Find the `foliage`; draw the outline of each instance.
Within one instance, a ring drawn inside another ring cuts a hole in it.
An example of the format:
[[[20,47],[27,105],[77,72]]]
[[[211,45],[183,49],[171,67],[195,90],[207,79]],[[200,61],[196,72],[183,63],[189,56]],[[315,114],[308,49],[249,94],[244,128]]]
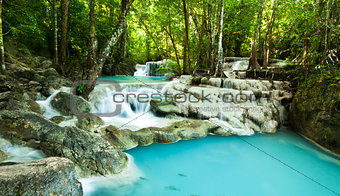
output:
[[[332,0],[303,0],[297,1],[293,0],[279,1],[277,7],[273,8],[273,2],[266,0],[264,6],[263,19],[259,41],[260,50],[265,36],[273,9],[277,12],[270,43],[270,50],[271,58],[278,58],[292,61],[298,65],[318,65],[335,66],[338,61],[340,31],[339,18],[336,1]],[[128,28],[126,45],[127,49],[127,58],[133,59],[139,63],[164,59],[173,59],[177,63],[177,57],[182,60],[183,52],[184,31],[183,0],[149,0],[147,1],[135,1],[127,17]],[[29,1],[25,0],[11,0],[3,2],[3,24],[5,43],[15,42],[24,45],[30,49],[32,54],[43,54],[48,57],[52,57],[53,28],[52,0]],[[212,0],[194,1],[184,0],[188,3],[189,17],[189,41],[191,66],[198,62],[198,69],[209,69],[216,59],[211,59],[217,46],[217,35],[219,31],[219,13],[221,0]],[[225,2],[225,11],[223,31],[223,40],[224,56],[249,56],[251,51],[251,41],[254,33],[257,13],[260,8],[259,0],[233,0]],[[88,50],[89,0],[71,0],[69,11],[68,36],[68,43],[67,48],[68,62],[75,66],[74,70],[79,70],[85,64]],[[120,10],[120,0],[96,0],[96,33],[98,41],[98,49],[102,47],[115,26]],[[337,78],[338,71],[331,68],[324,69],[320,68],[319,73],[326,78]],[[117,61],[121,59],[120,48],[124,46],[116,44],[111,55]],[[58,18],[58,24],[61,24],[61,10],[60,1],[57,0]],[[178,72],[179,64],[173,66],[174,71]],[[202,48],[200,48],[200,31],[202,35]],[[261,57],[263,51],[258,51]]]

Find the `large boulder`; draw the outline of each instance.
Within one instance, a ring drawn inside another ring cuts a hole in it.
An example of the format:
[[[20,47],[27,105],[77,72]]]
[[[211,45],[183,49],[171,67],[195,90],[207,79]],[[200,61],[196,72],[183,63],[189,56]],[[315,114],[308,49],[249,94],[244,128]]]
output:
[[[0,111],[0,135],[14,143],[19,144],[23,144],[23,142],[32,140],[39,141],[38,144],[41,150],[48,156],[56,156],[65,157],[71,160],[80,168],[81,174],[85,176],[95,174],[107,175],[121,172],[126,167],[127,159],[126,155],[121,151],[112,146],[101,137],[87,132],[75,127],[61,127],[45,119],[41,116],[31,112],[23,111],[6,111]]]
[[[51,103],[52,107],[62,114],[62,115],[69,116],[73,115],[71,107],[74,107],[77,111],[77,112],[81,114],[88,113],[90,112],[91,108],[90,104],[84,99],[81,97],[67,93],[63,92],[60,92],[56,95],[55,95],[51,101]],[[71,100],[74,100],[75,105],[70,105],[72,104]]]
[[[74,165],[70,160],[63,158],[52,157],[35,162],[24,164],[19,164],[4,166],[0,166],[0,195],[6,196],[19,195],[74,195],[72,196],[82,195],[82,188],[81,183],[77,180],[77,176]]]

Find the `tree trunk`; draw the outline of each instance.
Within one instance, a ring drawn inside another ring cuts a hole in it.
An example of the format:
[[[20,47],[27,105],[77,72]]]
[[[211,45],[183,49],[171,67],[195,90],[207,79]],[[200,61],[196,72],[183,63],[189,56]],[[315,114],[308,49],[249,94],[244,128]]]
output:
[[[332,29],[331,28],[332,24],[331,23],[331,19],[333,2],[332,0],[328,0],[327,3],[327,11],[325,19],[325,32],[324,45],[325,45],[323,57],[321,63],[321,64],[325,65],[324,64],[328,63],[327,60],[327,59],[329,52],[330,47],[329,36]]]
[[[249,60],[249,68],[254,69],[260,68],[260,67],[257,61],[257,53],[258,37],[262,22],[262,16],[264,5],[264,0],[260,0],[261,6],[261,7],[258,14],[257,19],[256,26],[254,34],[254,37],[252,41],[252,47],[251,56]]]
[[[213,9],[211,3],[209,6],[210,24],[210,50],[211,54],[210,59],[210,74],[214,74],[215,68],[215,25],[213,21],[214,21],[213,17]],[[216,14],[216,16],[214,18],[217,18],[218,14]]]
[[[182,74],[179,58],[178,51],[174,40],[171,32],[171,23],[169,23],[169,32],[166,28],[165,30],[168,34],[170,38],[175,52],[177,64],[178,66],[178,74],[180,75]]]
[[[202,22],[199,32],[199,45],[197,57],[195,63],[194,69],[193,71],[193,75],[195,75],[198,68],[198,64],[201,57],[201,55],[203,47],[203,36],[205,20],[205,16],[203,14],[202,18]]]
[[[222,75],[221,74],[223,63],[223,25],[224,19],[223,21],[224,15],[224,0],[222,0],[221,14],[220,19],[220,28],[219,37],[218,54],[218,60],[215,72],[215,77],[218,76]]]
[[[189,25],[188,12],[186,2],[186,0],[182,0],[183,6],[184,17],[185,23],[185,32],[183,44],[183,72],[184,74],[188,74],[189,73],[188,70],[190,69],[188,69],[190,65],[188,60],[189,60],[188,56],[189,52]]]
[[[2,28],[2,0],[0,0],[0,59],[2,70],[6,70],[5,62],[4,51],[3,33]]]
[[[82,96],[86,99],[88,99],[88,96],[93,89],[94,89],[95,83],[95,82],[98,78],[100,73],[101,73],[103,65],[108,57],[112,47],[118,41],[121,36],[123,32],[127,27],[126,19],[126,15],[131,5],[134,1],[135,0],[121,0],[121,8],[120,15],[115,28],[111,35],[109,40],[106,43],[102,51],[101,51],[99,59],[95,62],[91,62],[86,68],[84,71],[85,76],[84,74],[83,78],[93,81],[92,85],[84,85]],[[94,20],[95,16],[94,15],[94,9],[93,7],[93,11],[91,11],[90,15],[90,19]],[[93,20],[91,25],[90,24],[91,31],[95,31],[95,30],[93,26]],[[97,47],[97,41],[93,41],[96,44],[92,45]],[[94,3],[94,0],[91,0],[92,4],[92,8]],[[92,36],[94,35],[90,35],[90,37]],[[90,43],[91,45],[91,40]]]
[[[99,69],[98,70],[99,72],[95,74],[98,75],[101,71],[103,66],[109,55],[111,51],[112,46],[118,41],[124,31],[127,27],[126,16],[128,11],[134,0],[121,0],[120,14],[118,19],[117,24],[115,28],[107,42],[105,44],[102,50],[101,50],[98,62]]]
[[[271,39],[272,31],[275,21],[275,14],[276,10],[277,0],[273,0],[272,9],[272,13],[270,21],[268,23],[268,28],[264,39],[263,50],[263,68],[267,68],[268,64],[269,66],[270,48],[270,43]]]
[[[168,30],[165,28],[164,28],[167,33],[168,34],[170,38],[175,52],[177,64],[178,66],[178,74],[181,75],[182,73],[178,52],[175,42],[172,35],[171,20],[170,12],[169,7],[170,7],[169,2],[168,0],[168,8],[167,12],[168,20],[168,26],[169,30]]]
[[[56,0],[53,0],[53,14],[54,18],[53,25],[54,23],[53,29],[54,33],[53,48],[53,62],[55,67],[59,66],[58,65],[58,33],[57,16],[57,9]]]
[[[98,44],[97,42],[95,26],[95,7],[96,3],[95,0],[90,0],[90,4],[89,6],[90,10],[89,17],[89,44],[87,62],[87,67],[83,70],[84,72],[82,78],[84,80],[93,81],[97,79],[97,76],[92,74],[92,73],[96,73],[98,68],[97,59],[97,54],[96,56]],[[95,83],[91,84],[85,85],[82,92],[81,91],[82,95],[85,99],[88,99],[88,96],[94,87]]]
[[[66,70],[65,63],[66,59],[67,41],[68,20],[68,12],[70,0],[63,0],[61,1],[62,11],[62,19],[61,30],[61,34],[60,53],[60,66],[63,73],[64,75]]]
[[[125,29],[120,38],[120,54],[121,58],[120,61],[123,62],[125,60],[126,56],[126,39],[127,33]]]

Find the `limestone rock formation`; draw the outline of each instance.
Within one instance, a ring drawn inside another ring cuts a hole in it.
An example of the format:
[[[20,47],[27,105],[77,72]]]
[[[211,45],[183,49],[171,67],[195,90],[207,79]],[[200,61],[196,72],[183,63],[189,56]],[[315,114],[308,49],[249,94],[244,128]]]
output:
[[[70,160],[63,158],[51,157],[35,162],[24,164],[19,164],[4,166],[0,166],[0,195],[6,196],[19,195],[74,195],[72,196],[82,195],[82,187],[79,181],[77,181],[77,176],[74,165]]]

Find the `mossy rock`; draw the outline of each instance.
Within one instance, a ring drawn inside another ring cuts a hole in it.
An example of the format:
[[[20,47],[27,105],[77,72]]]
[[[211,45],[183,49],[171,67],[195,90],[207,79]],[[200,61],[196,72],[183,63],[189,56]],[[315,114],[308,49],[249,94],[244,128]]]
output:
[[[8,159],[8,155],[6,154],[1,150],[0,151],[0,162],[5,160]]]
[[[67,119],[63,116],[55,116],[51,118],[50,121],[55,122],[53,123],[59,124]]]

